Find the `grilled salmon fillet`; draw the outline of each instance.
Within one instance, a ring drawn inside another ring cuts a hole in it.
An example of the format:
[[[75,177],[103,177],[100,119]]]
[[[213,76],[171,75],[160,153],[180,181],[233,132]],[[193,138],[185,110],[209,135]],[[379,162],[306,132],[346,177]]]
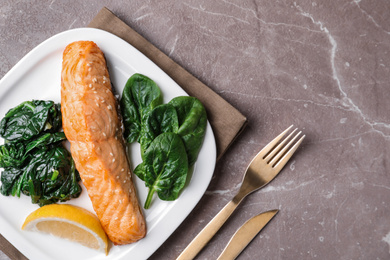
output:
[[[146,226],[143,214],[140,207],[132,179],[132,175],[124,143],[122,122],[118,113],[118,103],[113,93],[104,54],[94,42],[88,41],[78,41],[68,45],[64,51],[61,76],[61,107],[64,132],[71,145],[71,153],[77,169],[86,188],[94,209],[105,231],[110,239],[115,245],[119,245],[132,243],[146,236]]]

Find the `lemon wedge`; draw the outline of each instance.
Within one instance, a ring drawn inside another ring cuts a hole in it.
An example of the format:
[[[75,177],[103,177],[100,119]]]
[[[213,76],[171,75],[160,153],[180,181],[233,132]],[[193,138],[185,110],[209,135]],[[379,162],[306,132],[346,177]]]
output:
[[[50,204],[42,207],[32,212],[26,219],[22,227],[22,230],[36,231],[38,232],[51,234],[55,236],[79,243],[87,247],[97,250],[106,254],[107,256],[108,248],[108,240],[99,220],[96,216],[87,210],[80,207],[67,204]]]

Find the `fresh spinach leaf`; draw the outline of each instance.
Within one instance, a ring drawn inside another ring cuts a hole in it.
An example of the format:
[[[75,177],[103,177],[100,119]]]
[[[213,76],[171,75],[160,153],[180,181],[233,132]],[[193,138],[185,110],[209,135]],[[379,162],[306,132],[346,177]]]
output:
[[[154,193],[157,192],[159,199],[171,201],[177,199],[186,182],[188,170],[188,163],[185,148],[181,138],[175,133],[167,132],[169,133],[163,133],[156,137],[145,152],[143,162],[135,172],[142,175],[138,176],[145,181],[145,184],[149,189],[148,195],[144,207],[145,209],[149,209]]]
[[[162,104],[162,97],[160,89],[155,82],[146,76],[137,73],[131,76],[127,82],[123,91],[121,101],[120,99],[121,110],[123,118],[124,128],[125,126],[124,136],[127,142],[131,143],[139,140],[142,125],[149,112],[155,107]]]
[[[144,161],[142,162],[137,166],[136,167],[133,172],[134,172],[135,175],[139,177],[142,181],[145,181],[146,179],[145,175],[146,175],[145,165]],[[147,186],[146,183],[145,186]]]
[[[188,168],[193,166],[196,161],[204,139],[207,123],[207,116],[205,108],[199,100],[193,97],[176,97],[167,104],[162,104],[161,92],[157,85],[149,78],[140,74],[134,74],[127,82],[122,95],[121,106],[125,130],[124,135],[127,142],[131,143],[135,141],[139,142],[141,146],[141,156],[144,161],[135,168],[134,173],[142,180],[149,189],[148,197],[145,203],[145,208],[149,208],[153,195],[156,191],[161,200],[173,200],[177,198],[186,181]]]
[[[54,132],[58,131],[62,124],[60,105],[52,101],[34,100],[24,102],[8,111],[5,116],[0,122],[0,136],[9,141],[27,140],[37,135],[42,132]]]
[[[180,96],[173,99],[168,103],[174,106],[177,112],[179,123],[179,128],[177,132],[182,138],[185,146],[188,157],[188,163],[191,167],[196,161],[203,142],[206,130],[207,122],[207,116],[206,111],[202,103],[198,99],[194,97],[184,96]]]
[[[177,113],[175,107],[169,104],[163,104],[156,107],[150,112],[145,121],[141,130],[140,138],[141,152],[142,156],[151,143],[156,137],[162,133],[170,132],[177,133],[179,128],[178,119]]]

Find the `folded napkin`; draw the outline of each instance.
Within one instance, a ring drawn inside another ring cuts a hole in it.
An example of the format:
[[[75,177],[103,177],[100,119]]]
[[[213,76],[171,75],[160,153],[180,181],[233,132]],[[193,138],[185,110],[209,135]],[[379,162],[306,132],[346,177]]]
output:
[[[217,149],[217,159],[220,159],[226,150],[245,126],[247,121],[243,115],[227,102],[208,87],[188,72],[162,52],[122,21],[109,10],[104,7],[91,22],[88,26],[104,30],[116,35],[125,40],[151,60],[173,79],[173,80],[191,96],[197,97],[203,103],[207,110],[208,118],[213,130],[215,136]],[[5,239],[0,234],[0,250],[2,251],[12,259],[27,259]]]
[[[0,236],[0,251],[4,252],[10,259],[15,260],[27,260],[27,258],[22,254],[11,244],[1,235]]]

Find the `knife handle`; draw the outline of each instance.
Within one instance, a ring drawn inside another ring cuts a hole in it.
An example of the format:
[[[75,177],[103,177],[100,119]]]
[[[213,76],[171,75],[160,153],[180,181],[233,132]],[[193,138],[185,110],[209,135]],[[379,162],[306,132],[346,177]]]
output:
[[[211,239],[217,232],[231,215],[237,207],[241,199],[237,201],[235,197],[232,201],[228,202],[224,208],[216,215],[190,243],[179,256],[176,260],[185,260],[194,259],[196,256]]]

